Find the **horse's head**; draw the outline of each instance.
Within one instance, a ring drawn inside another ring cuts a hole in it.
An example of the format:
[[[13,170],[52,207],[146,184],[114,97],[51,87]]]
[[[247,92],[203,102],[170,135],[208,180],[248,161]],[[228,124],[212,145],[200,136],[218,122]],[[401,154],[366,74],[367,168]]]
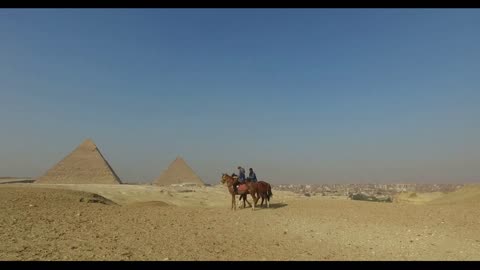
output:
[[[222,176],[221,183],[224,184],[226,183],[230,185],[234,183],[235,182],[235,178],[227,174],[223,173]]]
[[[222,174],[221,183],[224,184],[226,183],[224,182],[227,182],[229,175],[224,173]]]

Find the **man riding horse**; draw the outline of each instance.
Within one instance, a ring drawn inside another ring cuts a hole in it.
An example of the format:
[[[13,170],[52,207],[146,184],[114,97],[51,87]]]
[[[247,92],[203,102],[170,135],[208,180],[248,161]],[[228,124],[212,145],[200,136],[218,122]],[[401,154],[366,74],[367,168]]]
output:
[[[255,208],[255,206],[258,200],[259,199],[255,196],[258,192],[257,190],[257,186],[249,182],[244,184],[246,185],[242,185],[243,187],[241,191],[239,192],[234,191],[236,184],[233,184],[239,181],[238,180],[227,174],[222,174],[221,184],[225,184],[226,183],[230,194],[232,195],[232,210],[236,210],[235,194],[236,195],[244,195],[249,194],[251,195],[253,200],[252,209],[253,211]]]
[[[235,177],[235,182],[233,184],[233,188],[235,193],[238,194],[238,189],[237,185],[239,185],[244,184],[245,180],[245,169],[240,166],[237,167],[237,168],[239,171],[239,175],[236,179]]]
[[[244,189],[253,184],[257,190],[257,194],[258,198],[262,198],[261,206],[263,207],[264,200],[268,201],[267,202],[267,207],[269,207],[269,202],[272,195],[271,188],[270,184],[263,181],[258,181],[257,177],[255,173],[252,168],[249,168],[249,176],[245,180],[245,170],[240,166],[238,166],[239,174],[241,176],[237,176],[234,172],[230,177],[232,180],[232,190],[234,194],[240,195],[239,201],[243,200],[243,205],[245,208],[245,201],[251,206],[247,199],[247,194]],[[238,189],[242,184],[248,185],[242,189],[241,194]]]

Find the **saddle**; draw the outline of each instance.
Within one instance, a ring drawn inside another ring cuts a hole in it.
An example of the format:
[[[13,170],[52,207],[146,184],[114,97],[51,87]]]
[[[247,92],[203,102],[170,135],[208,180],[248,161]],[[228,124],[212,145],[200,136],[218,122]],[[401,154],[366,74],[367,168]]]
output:
[[[248,186],[245,184],[239,184],[241,185],[237,185],[237,189],[238,193],[244,193],[248,190]]]

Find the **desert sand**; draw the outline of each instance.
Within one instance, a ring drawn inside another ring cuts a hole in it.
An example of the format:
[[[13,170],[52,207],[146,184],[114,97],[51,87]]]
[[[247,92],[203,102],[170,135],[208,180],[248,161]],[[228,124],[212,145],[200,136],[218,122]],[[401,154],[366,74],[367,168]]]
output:
[[[187,187],[163,187],[147,185],[135,185],[67,184],[63,185],[21,184],[0,184],[0,260],[480,260],[480,187],[466,187],[454,193],[433,196],[420,202],[409,202],[408,197],[394,203],[381,203],[349,200],[343,197],[305,197],[288,192],[274,190],[270,209],[258,208],[254,211],[249,208],[231,211],[229,195],[225,186]]]

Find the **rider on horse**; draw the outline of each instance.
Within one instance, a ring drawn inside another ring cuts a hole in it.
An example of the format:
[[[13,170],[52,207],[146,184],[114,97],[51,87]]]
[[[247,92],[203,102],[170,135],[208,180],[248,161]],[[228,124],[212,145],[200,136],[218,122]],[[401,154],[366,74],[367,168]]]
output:
[[[233,188],[236,195],[238,192],[238,190],[237,185],[242,184],[245,182],[245,169],[240,166],[238,166],[239,174],[238,179],[237,177],[234,183],[233,184]]]
[[[247,179],[255,183],[256,181],[257,183],[257,178],[255,173],[252,168],[249,168],[249,177]]]

